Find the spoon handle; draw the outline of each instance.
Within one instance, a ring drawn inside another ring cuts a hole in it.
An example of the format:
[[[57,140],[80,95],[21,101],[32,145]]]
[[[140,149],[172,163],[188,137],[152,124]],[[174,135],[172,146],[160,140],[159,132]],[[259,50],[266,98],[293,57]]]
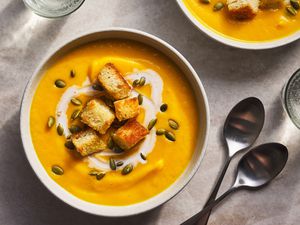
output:
[[[220,174],[213,190],[211,193],[209,198],[204,206],[205,209],[210,203],[214,201],[216,197],[219,190],[221,184],[225,175],[231,160],[231,158],[228,158],[225,163],[222,170],[221,174]],[[210,210],[204,215],[200,216],[200,214],[199,213],[195,215],[191,218],[183,223],[182,225],[202,225],[206,225],[208,222],[211,212],[211,210]],[[191,223],[193,222],[189,220],[193,218],[194,223]],[[195,220],[198,218],[199,221]]]

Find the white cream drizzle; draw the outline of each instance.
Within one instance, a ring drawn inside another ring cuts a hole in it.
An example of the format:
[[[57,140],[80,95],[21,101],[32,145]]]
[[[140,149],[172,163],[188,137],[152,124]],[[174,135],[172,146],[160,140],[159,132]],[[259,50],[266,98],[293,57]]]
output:
[[[155,118],[157,113],[159,112],[162,101],[163,82],[159,74],[154,71],[149,69],[141,71],[135,69],[132,73],[127,76],[126,75],[126,79],[132,81],[136,79],[140,79],[142,77],[146,77],[146,83],[144,84],[149,84],[151,87],[151,99],[144,96],[142,105],[140,106],[144,108],[145,113],[145,117],[143,123],[144,126],[147,126],[150,121]],[[67,137],[71,134],[68,128],[68,123],[67,112],[68,106],[72,98],[84,94],[89,96],[93,96],[98,94],[102,92],[93,90],[88,79],[83,83],[83,87],[76,86],[72,86],[67,89],[62,96],[57,106],[56,111],[56,117],[57,125],[60,123],[64,130],[64,136]],[[146,137],[139,147],[138,151],[137,151],[126,158],[123,158],[124,166],[130,163],[135,166],[139,163],[143,164],[147,162],[140,157],[141,153],[147,156],[153,149],[155,145],[156,141],[156,131],[155,126]],[[86,157],[90,168],[96,168],[103,171],[108,171],[110,169],[106,159],[100,157],[102,156],[113,156],[116,158],[118,157],[119,153],[112,152],[111,150],[105,150],[105,151]],[[136,97],[139,93],[132,90],[131,97]],[[123,167],[118,167],[121,169]]]

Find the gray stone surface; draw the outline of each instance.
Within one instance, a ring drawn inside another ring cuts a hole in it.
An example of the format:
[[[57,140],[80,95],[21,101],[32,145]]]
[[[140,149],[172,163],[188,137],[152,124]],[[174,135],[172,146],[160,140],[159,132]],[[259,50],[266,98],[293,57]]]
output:
[[[103,224],[146,224],[175,225],[182,222],[198,210],[205,200],[209,193],[224,159],[225,151],[220,134],[226,115],[233,105],[245,97],[258,96],[266,106],[266,123],[258,142],[278,141],[287,145],[290,151],[289,161],[283,173],[267,188],[254,192],[242,191],[229,198],[213,212],[209,224],[240,225],[296,225],[300,224],[300,133],[287,118],[281,107],[280,92],[284,83],[295,70],[300,67],[300,41],[277,49],[261,51],[250,51],[235,49],[215,42],[197,30],[183,15],[174,0],[103,0],[99,1],[93,0],[86,1],[78,11],[68,17],[55,20],[51,20],[38,17],[25,8],[21,0],[1,0],[0,13],[0,129],[0,225],[28,225]],[[191,63],[199,74],[207,92],[211,110],[211,121],[210,140],[206,154],[198,172],[185,189],[169,202],[150,212],[129,218],[113,219],[94,216],[79,211],[68,206],[48,192],[35,175],[25,157],[21,143],[19,127],[19,112],[22,93],[29,78],[46,53],[72,38],[78,35],[110,26],[136,28],[158,36],[177,48]],[[233,161],[222,187],[222,192],[229,186],[232,180],[233,169],[239,157]]]

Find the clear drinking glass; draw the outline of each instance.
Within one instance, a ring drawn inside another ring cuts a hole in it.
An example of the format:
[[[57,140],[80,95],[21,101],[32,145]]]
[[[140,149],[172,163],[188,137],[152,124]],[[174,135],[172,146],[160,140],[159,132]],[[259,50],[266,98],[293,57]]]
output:
[[[283,105],[289,116],[295,125],[300,129],[300,69],[298,69],[291,77],[285,85],[282,90],[282,99]]]
[[[44,17],[51,18],[55,18],[64,16],[69,14],[73,12],[79,8],[85,0],[23,0],[26,6],[30,8],[34,12],[39,15]]]

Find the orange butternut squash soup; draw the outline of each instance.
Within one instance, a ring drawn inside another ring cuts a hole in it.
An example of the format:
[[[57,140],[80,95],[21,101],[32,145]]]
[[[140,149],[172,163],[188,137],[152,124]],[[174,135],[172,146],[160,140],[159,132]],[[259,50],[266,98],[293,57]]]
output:
[[[187,8],[191,13],[200,23],[213,30],[221,35],[237,40],[249,42],[260,42],[269,41],[282,38],[294,33],[300,30],[300,10],[299,0],[183,0]]]
[[[118,39],[110,39],[89,43],[72,50],[57,59],[45,72],[38,86],[32,102],[30,117],[30,125],[32,141],[40,161],[51,178],[66,190],[81,199],[93,203],[108,205],[127,205],[143,201],[156,195],[170,186],[185,170],[193,154],[196,143],[198,115],[195,98],[187,80],[179,69],[172,61],[157,50],[137,42]]]

